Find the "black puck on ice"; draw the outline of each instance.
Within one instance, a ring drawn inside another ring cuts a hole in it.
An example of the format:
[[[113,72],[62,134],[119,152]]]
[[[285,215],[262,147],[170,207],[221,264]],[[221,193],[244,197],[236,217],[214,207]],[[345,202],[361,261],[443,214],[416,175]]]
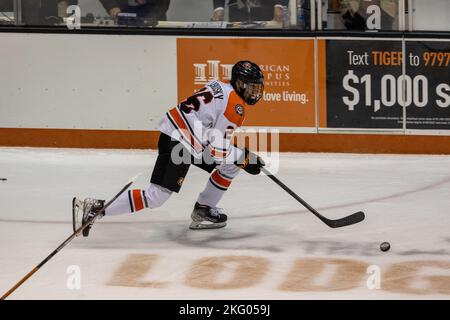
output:
[[[0,181],[7,181],[7,178],[0,178]]]
[[[380,244],[380,250],[384,252],[388,251],[390,248],[391,247],[389,242],[384,242]]]

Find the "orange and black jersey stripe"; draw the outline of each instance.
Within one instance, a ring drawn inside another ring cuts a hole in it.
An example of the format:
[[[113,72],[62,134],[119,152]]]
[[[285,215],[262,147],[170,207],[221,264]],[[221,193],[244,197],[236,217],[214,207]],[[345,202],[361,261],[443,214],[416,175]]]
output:
[[[193,147],[196,152],[202,152],[204,148],[200,140],[196,136],[184,114],[179,108],[180,107],[175,107],[170,110],[166,114],[168,118],[174,127],[179,130],[179,131],[187,142]]]

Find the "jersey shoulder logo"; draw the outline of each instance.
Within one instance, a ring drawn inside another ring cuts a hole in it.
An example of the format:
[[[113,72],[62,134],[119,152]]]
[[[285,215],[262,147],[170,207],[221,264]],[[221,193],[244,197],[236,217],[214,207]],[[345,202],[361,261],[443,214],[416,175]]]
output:
[[[236,105],[235,106],[235,111],[238,115],[243,116],[244,114],[244,107],[242,105],[238,104]]]
[[[226,118],[232,123],[239,127],[241,126],[244,120],[245,116],[245,109],[244,107],[245,105],[243,101],[237,94],[235,91],[231,91],[229,95],[226,107],[224,113],[225,118]]]

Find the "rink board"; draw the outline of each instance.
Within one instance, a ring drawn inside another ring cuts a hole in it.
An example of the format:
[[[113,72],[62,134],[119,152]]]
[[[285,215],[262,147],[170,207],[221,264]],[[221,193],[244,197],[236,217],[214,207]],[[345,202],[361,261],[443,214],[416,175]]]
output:
[[[96,148],[154,148],[158,121],[170,107],[211,80],[229,81],[231,65],[238,59],[252,59],[263,67],[266,78],[265,94],[259,105],[247,108],[245,127],[277,128],[289,147],[280,151],[330,151],[329,146],[336,145],[335,152],[412,153],[450,153],[450,86],[448,79],[450,57],[447,40],[351,38],[299,38],[191,37],[124,35],[9,33],[0,33],[3,44],[0,51],[11,58],[0,61],[0,66],[5,76],[0,79],[2,90],[0,97],[0,145],[7,146],[91,147]],[[384,146],[374,146],[372,134],[379,134]],[[427,142],[430,136],[439,136],[438,143]]]

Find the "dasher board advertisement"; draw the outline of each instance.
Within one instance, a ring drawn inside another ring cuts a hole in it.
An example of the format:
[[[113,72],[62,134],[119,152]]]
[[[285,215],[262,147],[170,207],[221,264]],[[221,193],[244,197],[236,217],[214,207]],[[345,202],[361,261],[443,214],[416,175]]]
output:
[[[402,76],[402,46],[401,41],[327,40],[326,45],[327,123],[327,128],[364,128],[401,129],[403,125],[403,109],[400,98],[397,94],[397,88]]]
[[[260,65],[265,77],[265,88],[263,98],[254,106],[246,106],[246,116],[243,126],[284,127],[315,127],[314,54],[314,40],[292,39],[256,39],[242,38],[238,39],[208,38],[178,38],[177,43],[178,100],[182,100],[201,88],[210,81],[217,80],[226,82],[230,81],[232,65],[240,60],[250,60]]]
[[[407,42],[404,58],[400,40],[326,40],[326,76],[327,128],[390,129],[419,129],[437,130],[450,129],[450,42],[427,42],[415,41]],[[406,65],[403,69],[403,60]]]
[[[405,101],[407,118],[406,129],[439,129],[450,130],[450,41],[406,41],[407,60],[405,81],[406,85],[406,94]]]

